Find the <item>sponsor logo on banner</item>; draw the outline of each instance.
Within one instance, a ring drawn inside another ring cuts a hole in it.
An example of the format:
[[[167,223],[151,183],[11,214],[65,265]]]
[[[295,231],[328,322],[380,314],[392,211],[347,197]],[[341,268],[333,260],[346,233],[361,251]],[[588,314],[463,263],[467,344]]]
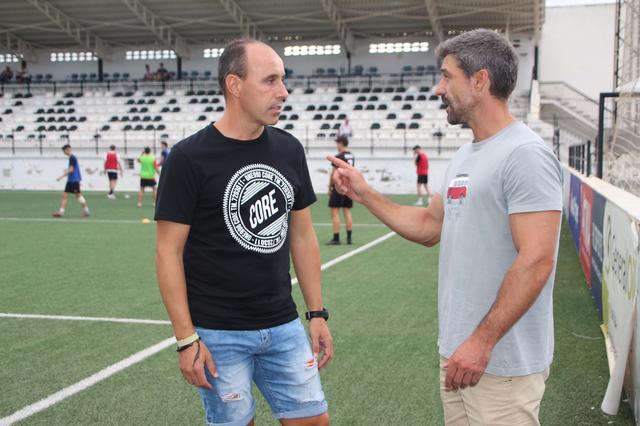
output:
[[[572,234],[576,249],[579,250],[580,224],[581,188],[581,180],[576,176],[572,174],[570,184],[569,210],[568,221],[569,227]]]
[[[584,183],[582,185],[581,202],[580,225],[579,255],[585,276],[586,282],[588,287],[591,288],[591,245],[592,211],[592,189]]]
[[[291,185],[280,172],[269,166],[262,164],[252,164],[237,171],[227,184],[223,200],[223,212],[226,225],[230,234],[243,248],[260,253],[273,253],[280,249],[286,240],[288,228],[288,215],[294,203],[294,192]]]
[[[614,349],[622,344],[624,333],[624,324],[627,324],[632,307],[632,301],[637,292],[638,268],[638,239],[636,226],[633,220],[622,210],[611,202],[607,202],[605,206],[603,234],[603,272],[602,276],[603,296],[604,322],[613,345]]]
[[[600,320],[603,320],[602,303],[602,271],[604,250],[603,233],[603,226],[606,198],[596,191],[592,191],[592,214],[591,237],[591,291],[596,304]]]

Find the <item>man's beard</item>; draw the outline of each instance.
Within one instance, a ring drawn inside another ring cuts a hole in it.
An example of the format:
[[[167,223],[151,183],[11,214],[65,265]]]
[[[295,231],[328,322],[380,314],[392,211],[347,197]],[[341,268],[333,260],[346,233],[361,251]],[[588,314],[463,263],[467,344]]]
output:
[[[449,124],[454,125],[463,124],[467,124],[466,110],[461,106],[456,110],[448,101],[445,96],[441,96],[441,102],[447,106],[447,120]]]

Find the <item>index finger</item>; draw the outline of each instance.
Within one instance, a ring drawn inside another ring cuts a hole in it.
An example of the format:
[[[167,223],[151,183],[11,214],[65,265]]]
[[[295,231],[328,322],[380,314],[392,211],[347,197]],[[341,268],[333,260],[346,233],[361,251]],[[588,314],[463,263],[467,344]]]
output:
[[[334,156],[327,156],[326,159],[330,161],[333,165],[339,168],[351,168],[351,165],[350,165],[346,162]]]

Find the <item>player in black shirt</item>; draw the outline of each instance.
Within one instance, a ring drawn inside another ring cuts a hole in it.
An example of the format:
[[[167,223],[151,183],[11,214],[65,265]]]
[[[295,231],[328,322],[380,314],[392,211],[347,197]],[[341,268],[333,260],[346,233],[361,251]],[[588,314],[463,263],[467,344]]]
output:
[[[218,76],[227,104],[222,118],[175,145],[163,168],[160,180],[155,218],[158,222],[156,264],[160,290],[178,341],[180,367],[186,381],[200,388],[207,424],[246,425],[253,421],[255,405],[251,392],[252,381],[256,383],[278,419],[297,425],[329,425],[329,418],[318,372],[332,357],[333,347],[321,294],[319,249],[309,207],[316,200],[302,146],[291,134],[269,126],[276,124],[288,92],[283,82],[285,73],[282,60],[269,46],[254,40],[242,39],[229,43],[219,61]],[[308,310],[310,346],[291,295],[290,254]]]
[[[348,197],[337,192],[334,187],[332,179],[335,168],[332,163],[332,172],[329,178],[329,201],[328,205],[331,209],[332,218],[333,238],[325,244],[328,245],[340,245],[340,240],[339,236],[340,228],[340,221],[339,212],[342,207],[345,222],[347,235],[347,244],[352,244],[352,229],[353,225],[352,221],[351,210],[353,206],[353,201]],[[339,153],[335,156],[353,166],[355,163],[355,157],[348,149],[348,138],[343,135],[339,135],[336,139],[336,143]]]

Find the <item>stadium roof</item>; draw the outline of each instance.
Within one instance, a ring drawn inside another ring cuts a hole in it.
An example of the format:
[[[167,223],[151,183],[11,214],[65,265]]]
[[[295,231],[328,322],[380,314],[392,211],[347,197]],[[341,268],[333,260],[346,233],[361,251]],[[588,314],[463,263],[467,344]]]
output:
[[[406,36],[432,35],[441,40],[451,34],[479,27],[490,28],[512,33],[523,32],[538,34],[544,19],[544,0],[264,0],[1,0],[0,5],[0,51],[22,54],[27,58],[36,49],[85,49],[107,58],[111,48],[155,45],[173,49],[179,56],[188,57],[189,44],[210,44],[215,47],[241,35],[248,35],[267,41],[314,43],[338,41],[350,51],[357,39],[385,39]]]

